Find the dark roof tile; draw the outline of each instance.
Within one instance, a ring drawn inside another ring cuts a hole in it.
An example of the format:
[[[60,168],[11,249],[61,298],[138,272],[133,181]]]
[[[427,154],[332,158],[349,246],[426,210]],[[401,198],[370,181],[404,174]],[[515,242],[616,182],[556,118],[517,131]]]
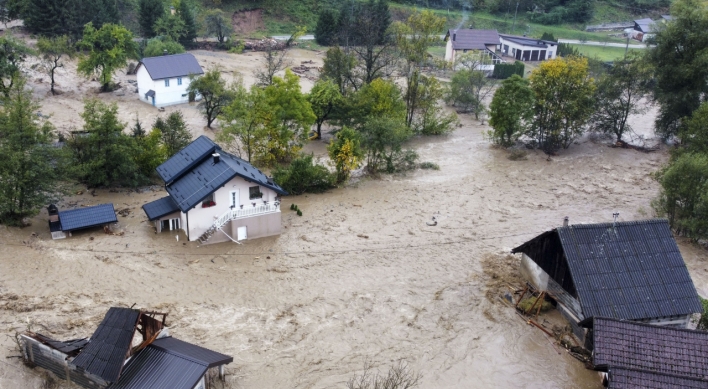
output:
[[[153,80],[202,74],[204,73],[196,58],[190,53],[185,53],[181,54],[167,55],[143,58],[139,66],[144,66]]]
[[[111,203],[63,211],[59,211],[59,219],[62,231],[70,231],[94,227],[117,222],[115,211],[112,203]]]
[[[179,211],[179,208],[172,198],[171,196],[167,196],[141,206],[148,217],[148,219],[151,221],[155,220],[175,212]]]
[[[181,340],[171,337],[167,337],[156,340],[150,346],[197,361],[209,367],[213,367],[233,362],[233,357],[210,350]]]
[[[486,45],[499,45],[500,43],[499,35],[497,30],[465,29],[449,29],[445,40],[451,39],[452,41],[453,50],[486,50]]]

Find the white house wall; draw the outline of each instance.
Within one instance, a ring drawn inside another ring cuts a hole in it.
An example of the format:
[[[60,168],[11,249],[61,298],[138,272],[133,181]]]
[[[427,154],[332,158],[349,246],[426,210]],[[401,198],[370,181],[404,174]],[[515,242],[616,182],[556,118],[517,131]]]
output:
[[[557,45],[550,46],[544,49],[542,48],[525,46],[509,40],[507,40],[502,37],[501,40],[501,50],[504,56],[510,56],[515,58],[515,54],[518,50],[531,52],[535,50],[538,51],[540,56],[540,51],[544,50],[546,51],[546,55],[545,59],[552,59],[556,57],[557,53]],[[509,47],[507,50],[505,46]]]
[[[444,60],[452,62],[454,61],[454,51],[452,48],[452,39],[447,40],[446,49]]]
[[[275,200],[277,193],[270,189],[260,186],[260,192],[264,195],[259,199],[250,200],[249,195],[249,187],[258,185],[257,183],[247,182],[242,177],[235,177],[223,187],[214,192],[214,201],[216,205],[211,207],[203,208],[200,202],[194,209],[188,211],[188,218],[189,226],[187,227],[186,219],[182,221],[182,227],[186,232],[189,227],[188,231],[189,241],[196,241],[206,230],[210,228],[216,219],[225,213],[230,210],[231,202],[230,196],[232,191],[239,190],[239,199],[235,207],[239,209],[242,204],[244,210],[253,207],[253,203],[262,205],[264,201],[268,201],[271,205]],[[209,243],[215,243],[228,240],[230,239],[221,232],[217,232],[210,238]],[[260,235],[255,231],[249,231],[249,237]],[[254,216],[251,218],[258,218],[262,216]],[[278,218],[280,218],[280,213],[278,213]]]
[[[182,81],[182,85],[178,85],[178,78],[169,78],[169,87],[165,86],[165,79],[156,80],[152,80],[145,66],[141,65],[137,72],[138,91],[140,100],[144,102],[152,105],[152,99],[144,95],[150,90],[155,91],[155,107],[162,107],[177,104],[188,103],[189,99],[187,89],[190,83],[190,76],[185,76],[181,77]]]

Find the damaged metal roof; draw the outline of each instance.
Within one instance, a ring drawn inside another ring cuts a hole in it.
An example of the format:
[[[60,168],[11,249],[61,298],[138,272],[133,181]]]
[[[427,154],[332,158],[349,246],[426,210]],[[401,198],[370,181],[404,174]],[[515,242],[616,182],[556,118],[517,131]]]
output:
[[[112,223],[117,223],[117,219],[114,208],[113,203],[107,203],[94,206],[62,211],[58,213],[62,231],[71,231],[100,226]]]

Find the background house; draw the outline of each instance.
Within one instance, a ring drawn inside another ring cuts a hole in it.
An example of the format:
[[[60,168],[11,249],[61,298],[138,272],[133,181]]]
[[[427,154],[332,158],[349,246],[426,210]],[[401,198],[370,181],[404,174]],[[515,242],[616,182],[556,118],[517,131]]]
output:
[[[564,226],[544,233],[514,249],[511,253],[522,253],[522,271],[530,282],[538,289],[547,291],[558,303],[558,309],[570,322],[576,336],[583,340],[586,332],[577,324],[587,318],[598,316],[683,328],[687,327],[691,314],[703,312],[697,292],[669,228],[668,220],[654,220]]]
[[[144,205],[143,208],[149,220],[154,222],[156,231],[183,229],[190,241],[199,240],[203,243],[213,243],[257,238],[279,234],[281,230],[280,195],[288,194],[270,178],[244,160],[225,152],[207,137],[201,136],[156,169],[158,173],[165,183],[165,188],[169,195]]]
[[[646,41],[648,38],[652,37],[654,32],[656,28],[656,22],[649,18],[644,18],[642,19],[634,20],[634,29],[631,33],[631,38],[638,40],[642,42]]]
[[[187,91],[191,76],[198,76],[204,73],[196,59],[191,53],[182,53],[184,54],[167,55],[156,57],[143,58],[138,65],[136,72],[137,76],[138,92],[141,100],[158,107],[190,102],[190,97]],[[192,96],[193,101],[200,96]]]
[[[446,47],[445,60],[454,63],[458,60],[460,53],[475,52],[480,55],[480,57],[484,63],[478,66],[478,70],[493,71],[495,64],[503,62],[503,59],[496,54],[496,52],[500,44],[500,40],[498,32],[494,30],[464,29],[449,29],[445,37]]]
[[[608,389],[640,388],[645,389],[661,389],[672,388],[691,389],[708,389],[708,332],[670,328],[600,317],[596,317],[584,323],[590,330],[586,346],[592,353],[593,369],[606,373]]]
[[[556,58],[558,45],[557,42],[517,36],[500,34],[501,48],[502,55],[512,57],[516,60],[523,61],[543,61],[547,59],[551,59]]]

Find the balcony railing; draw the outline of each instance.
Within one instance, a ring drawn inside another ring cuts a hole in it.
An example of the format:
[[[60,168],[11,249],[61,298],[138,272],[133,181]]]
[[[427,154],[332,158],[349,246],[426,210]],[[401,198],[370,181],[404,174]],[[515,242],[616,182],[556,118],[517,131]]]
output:
[[[242,209],[231,209],[216,219],[213,225],[217,230],[231,220],[256,216],[271,213],[280,212],[280,202],[273,202],[275,203],[270,203]]]

